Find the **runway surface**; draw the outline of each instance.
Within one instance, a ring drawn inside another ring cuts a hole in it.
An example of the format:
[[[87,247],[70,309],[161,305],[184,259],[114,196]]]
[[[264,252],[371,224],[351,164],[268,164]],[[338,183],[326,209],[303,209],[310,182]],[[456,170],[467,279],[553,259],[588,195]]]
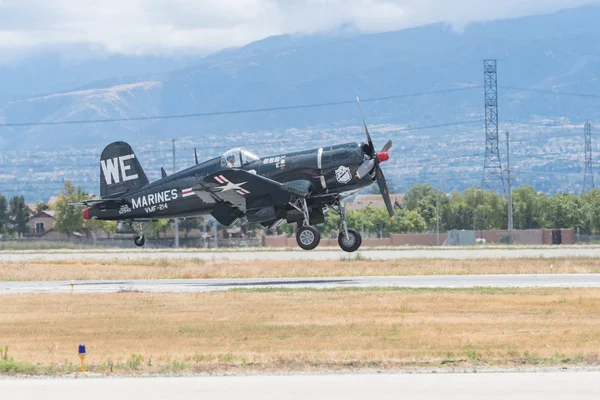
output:
[[[551,400],[562,399],[577,400],[598,399],[600,395],[600,372],[555,372],[533,373],[522,373],[421,374],[370,374],[255,376],[148,378],[66,379],[42,379],[0,380],[0,398],[11,399],[79,400],[132,399],[156,400],[161,399],[248,399],[252,400],[309,399],[314,400],[329,399],[408,399],[431,400],[436,399],[457,400],[504,399]]]
[[[437,276],[391,276],[307,278],[258,278],[236,279],[182,279],[148,280],[90,281],[76,281],[72,290],[76,293],[155,292],[172,292],[176,293],[222,291],[243,288],[250,289],[273,288],[306,288],[323,289],[353,287],[396,287],[419,288],[462,288],[485,287],[511,288],[546,287],[600,287],[600,274],[568,274],[524,275],[459,275]],[[68,293],[72,292],[71,281],[42,281],[22,282],[0,282],[0,294],[49,293]]]
[[[232,249],[231,251],[197,251],[181,250],[177,251],[151,250],[129,250],[106,249],[102,250],[28,251],[0,251],[0,262],[19,262],[39,260],[52,261],[85,259],[90,260],[102,260],[173,259],[234,260],[337,260],[355,257],[357,253],[351,254],[338,250],[316,250],[312,251],[292,250],[267,250],[263,249],[247,250]],[[520,258],[571,258],[575,257],[600,258],[600,247],[583,246],[549,247],[527,248],[513,247],[503,248],[499,247],[481,248],[424,248],[412,249],[404,248],[372,250],[368,249],[358,251],[363,259],[387,260],[400,259],[511,259]]]

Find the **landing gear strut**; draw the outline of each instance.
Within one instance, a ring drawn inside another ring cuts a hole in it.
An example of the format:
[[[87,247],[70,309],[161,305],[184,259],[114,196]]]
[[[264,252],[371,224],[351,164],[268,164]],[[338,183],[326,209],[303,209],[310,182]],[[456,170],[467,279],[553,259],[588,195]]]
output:
[[[338,243],[340,247],[343,251],[349,252],[353,252],[357,251],[360,247],[362,243],[362,238],[359,232],[353,229],[348,229],[347,225],[345,203],[344,205],[344,201],[341,197],[338,202],[339,206],[338,210],[333,209],[339,212],[340,216],[340,231],[338,237]]]
[[[143,247],[145,245],[145,241],[144,228],[145,227],[144,223],[139,223],[139,234],[136,234],[134,238],[134,244],[139,247]]]
[[[315,227],[310,225],[310,216],[306,200],[304,197],[298,199],[294,202],[289,204],[304,215],[302,223],[298,222],[298,228],[296,234],[297,245],[304,250],[311,250],[317,247],[320,241],[320,233]]]

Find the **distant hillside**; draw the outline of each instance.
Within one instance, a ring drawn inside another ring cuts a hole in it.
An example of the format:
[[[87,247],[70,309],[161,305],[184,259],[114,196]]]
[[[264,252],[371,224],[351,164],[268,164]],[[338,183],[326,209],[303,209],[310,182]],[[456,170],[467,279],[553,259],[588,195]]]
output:
[[[161,58],[116,56],[93,61],[64,65],[57,56],[44,55],[22,63],[19,67],[0,67],[0,122],[10,123],[140,118],[144,120],[105,123],[0,127],[0,194],[27,194],[29,202],[48,198],[59,191],[65,179],[72,179],[92,193],[98,191],[98,156],[104,145],[115,140],[127,140],[134,146],[151,180],[160,177],[160,166],[171,166],[171,137],[178,137],[178,169],[192,164],[195,145],[201,159],[219,154],[228,147],[244,146],[263,155],[345,141],[363,139],[358,111],[353,99],[359,94],[377,146],[381,146],[389,137],[394,140],[390,161],[384,165],[392,191],[403,192],[413,183],[428,182],[445,191],[480,185],[483,165],[483,58],[498,58],[500,129],[512,131],[512,168],[515,185],[531,184],[543,192],[580,191],[583,178],[583,122],[591,119],[596,133],[600,119],[600,28],[600,7],[589,6],[547,15],[472,24],[459,33],[443,23],[389,33],[348,36],[278,36],[204,57]],[[344,104],[249,113],[218,114],[223,111],[282,107],[340,102]],[[217,113],[211,116],[157,120],[143,118],[197,113]],[[593,96],[558,95],[552,92],[581,93]],[[536,89],[524,91],[507,87]],[[382,96],[385,100],[367,101]]]
[[[0,82],[10,80],[13,100],[0,102],[0,120],[6,123],[32,121],[65,121],[195,113],[316,103],[354,99],[357,94],[364,98],[413,93],[482,84],[482,59],[496,57],[499,61],[499,84],[504,85],[600,94],[600,81],[597,75],[600,65],[600,31],[596,22],[600,19],[600,7],[593,6],[561,11],[556,14],[473,24],[458,32],[443,24],[378,34],[333,37],[317,36],[297,37],[285,36],[269,38],[238,49],[224,51],[196,61],[195,66],[166,73],[145,73],[159,70],[170,63],[146,59],[147,68],[123,57],[105,60],[97,66],[118,76],[120,72],[143,71],[145,75],[111,78],[104,76],[101,82],[75,85],[71,91],[63,89],[69,78],[76,81],[87,75],[64,77],[58,64],[50,72],[40,65],[23,67],[23,76],[30,77],[32,67],[44,78],[43,91],[57,86],[61,95],[31,96],[33,89],[14,69],[7,75],[7,67],[0,69]],[[124,139],[136,142],[185,135],[200,137],[206,134],[357,123],[356,106],[350,105],[176,120],[67,126],[50,126],[15,128],[13,132],[0,127],[0,149],[43,147],[60,141],[69,143],[79,140],[84,132],[87,144],[98,146],[110,140]],[[481,118],[483,94],[480,90],[388,100],[366,104],[368,116],[372,122],[424,125]],[[501,90],[500,118],[526,120],[532,115],[578,120],[599,117],[600,109],[594,102],[584,98],[563,98],[541,94]],[[23,97],[16,101],[15,84],[23,84]],[[94,63],[86,63],[92,71]]]

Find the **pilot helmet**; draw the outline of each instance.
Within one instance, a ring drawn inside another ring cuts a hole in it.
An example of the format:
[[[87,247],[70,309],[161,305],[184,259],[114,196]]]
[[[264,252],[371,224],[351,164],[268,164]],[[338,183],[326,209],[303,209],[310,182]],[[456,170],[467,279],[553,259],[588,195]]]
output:
[[[227,157],[227,162],[233,164],[235,164],[235,155],[233,154],[229,154]]]

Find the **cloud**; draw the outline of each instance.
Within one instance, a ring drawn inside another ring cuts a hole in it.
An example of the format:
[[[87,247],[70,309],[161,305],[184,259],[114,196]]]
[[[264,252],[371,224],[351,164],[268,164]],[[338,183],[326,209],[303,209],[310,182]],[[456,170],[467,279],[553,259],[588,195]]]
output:
[[[207,52],[245,44],[268,36],[287,33],[306,34],[331,31],[343,27],[362,32],[374,32],[399,29],[435,22],[446,21],[458,27],[475,21],[519,16],[554,11],[565,7],[565,0],[499,0],[484,3],[479,0],[100,0],[0,0],[0,53],[25,52],[35,49],[68,45],[85,45],[111,53],[134,54],[155,54],[184,51]],[[569,0],[569,6],[573,7],[591,2],[589,0]]]

